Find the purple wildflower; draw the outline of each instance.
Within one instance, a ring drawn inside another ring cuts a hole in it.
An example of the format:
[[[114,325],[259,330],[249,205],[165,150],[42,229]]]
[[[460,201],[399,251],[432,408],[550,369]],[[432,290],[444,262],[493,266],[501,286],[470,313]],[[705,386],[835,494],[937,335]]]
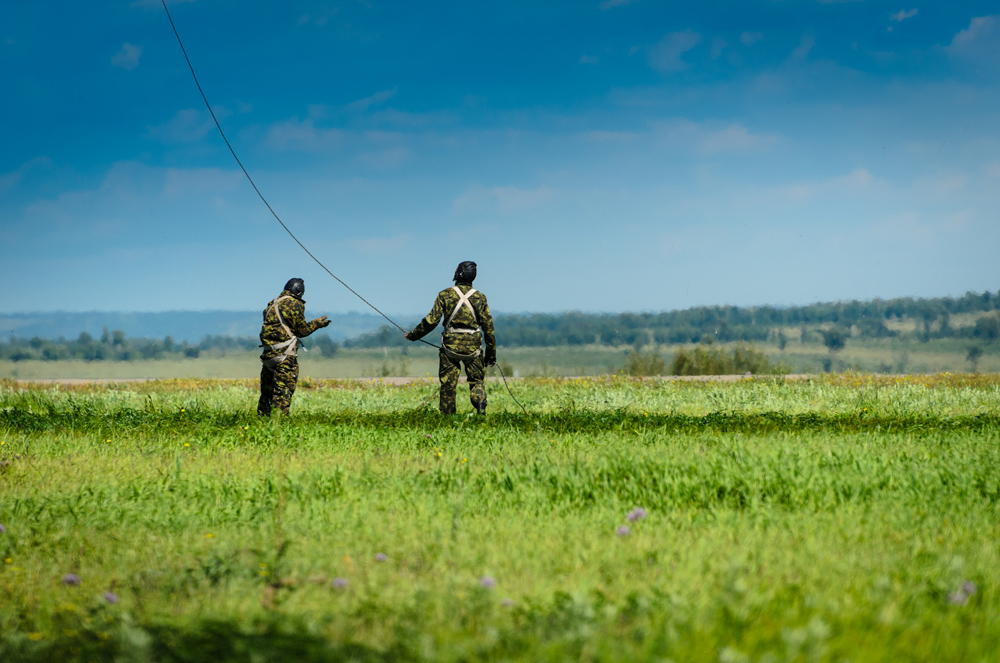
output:
[[[112,591],[109,591],[105,593],[103,598],[110,604],[117,604],[119,600],[118,595]]]
[[[70,573],[63,576],[62,580],[64,584],[71,586],[79,586],[81,583],[81,578],[76,574]]]
[[[646,517],[648,512],[642,507],[637,507],[628,513],[627,518],[628,522],[636,522]]]
[[[751,377],[752,375],[751,371],[747,371],[745,374],[745,377]]]
[[[344,578],[338,577],[333,579],[331,584],[334,588],[341,589],[348,587],[348,581]]]
[[[967,603],[968,597],[962,590],[957,590],[949,594],[948,599],[949,603],[955,605],[963,606]]]
[[[961,586],[961,591],[970,597],[976,594],[977,588],[974,582],[968,581],[964,581]]]
[[[626,525],[622,525],[617,528],[616,532],[617,536],[622,537],[630,536],[631,532],[630,528]]]
[[[490,576],[483,576],[480,580],[480,584],[483,588],[490,589],[494,588],[496,585],[496,581]]]
[[[502,602],[501,600],[501,606],[502,606],[506,608],[510,608],[514,606],[514,603],[513,599],[509,598],[505,598]]]
[[[380,553],[376,553],[374,557],[375,561],[380,562],[385,562],[389,559],[385,553],[379,552]]]
[[[6,533],[6,527],[2,524],[0,524],[0,534]]]

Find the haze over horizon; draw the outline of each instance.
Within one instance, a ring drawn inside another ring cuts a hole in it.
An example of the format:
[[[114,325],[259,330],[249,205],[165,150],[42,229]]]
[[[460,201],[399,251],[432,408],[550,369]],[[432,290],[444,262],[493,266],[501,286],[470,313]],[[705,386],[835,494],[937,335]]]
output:
[[[1000,288],[995,254],[1000,238],[1000,22],[995,3],[975,1],[949,3],[733,1],[680,7],[652,0],[436,5],[433,12],[414,3],[366,1],[269,3],[228,0],[179,0],[168,3],[202,85],[237,153],[273,207],[306,245],[348,284],[390,315],[422,315],[463,258],[479,262],[481,287],[495,312],[664,311],[707,305],[791,305],[873,298],[958,296]],[[1,311],[9,312],[78,311],[260,310],[290,276],[305,277],[310,312],[369,312],[365,305],[322,272],[281,229],[247,183],[205,111],[159,0],[115,4],[11,3],[0,9],[0,142]]]

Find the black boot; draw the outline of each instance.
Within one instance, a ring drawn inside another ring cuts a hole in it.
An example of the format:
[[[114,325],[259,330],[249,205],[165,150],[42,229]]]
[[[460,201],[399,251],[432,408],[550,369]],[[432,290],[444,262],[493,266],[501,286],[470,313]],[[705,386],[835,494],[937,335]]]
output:
[[[474,404],[478,415],[482,415],[485,416],[487,403],[485,401],[483,402]]]

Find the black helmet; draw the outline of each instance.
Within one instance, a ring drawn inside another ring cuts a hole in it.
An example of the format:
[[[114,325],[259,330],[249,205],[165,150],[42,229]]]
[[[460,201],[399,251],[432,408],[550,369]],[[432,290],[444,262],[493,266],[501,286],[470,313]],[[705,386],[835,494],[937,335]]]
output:
[[[471,261],[465,261],[460,263],[456,269],[453,279],[457,283],[464,283],[471,284],[477,276],[477,266],[475,262]]]
[[[301,297],[304,293],[304,281],[300,278],[292,278],[286,282],[284,289],[297,297]]]

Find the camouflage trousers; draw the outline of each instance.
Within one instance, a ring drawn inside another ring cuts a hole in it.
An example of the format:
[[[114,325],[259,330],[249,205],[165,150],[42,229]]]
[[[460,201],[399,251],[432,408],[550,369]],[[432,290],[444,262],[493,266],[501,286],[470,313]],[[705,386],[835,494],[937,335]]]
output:
[[[481,354],[471,359],[455,359],[450,357],[442,351],[439,355],[439,376],[441,384],[440,393],[440,411],[444,414],[455,414],[457,410],[456,401],[456,393],[461,371],[462,364],[464,364],[470,390],[470,399],[473,407],[478,409],[479,405],[485,406],[487,399],[484,381],[485,375],[485,365]]]
[[[291,401],[296,387],[299,370],[297,357],[289,357],[272,370],[262,366],[260,377],[260,395],[257,411],[259,415],[269,416],[273,409],[279,409],[285,414],[289,414]]]

